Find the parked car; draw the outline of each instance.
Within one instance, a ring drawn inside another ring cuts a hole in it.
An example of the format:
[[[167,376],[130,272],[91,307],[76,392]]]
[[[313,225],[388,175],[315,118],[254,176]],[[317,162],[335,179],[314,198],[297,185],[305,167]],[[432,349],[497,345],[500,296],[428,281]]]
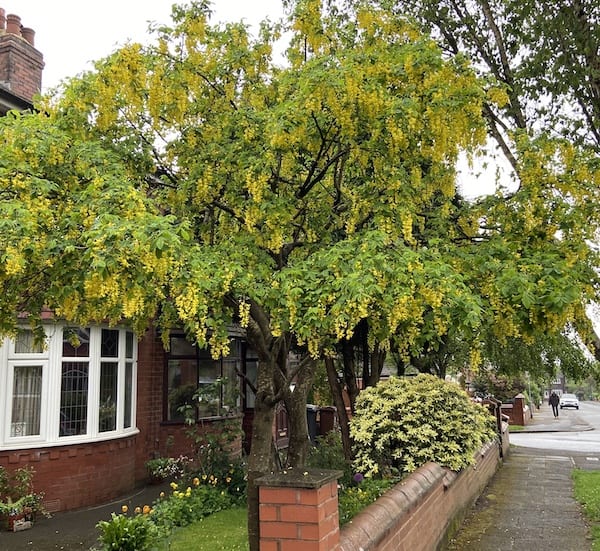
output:
[[[561,395],[559,404],[561,409],[565,408],[572,407],[579,410],[579,401],[576,395],[568,393]]]

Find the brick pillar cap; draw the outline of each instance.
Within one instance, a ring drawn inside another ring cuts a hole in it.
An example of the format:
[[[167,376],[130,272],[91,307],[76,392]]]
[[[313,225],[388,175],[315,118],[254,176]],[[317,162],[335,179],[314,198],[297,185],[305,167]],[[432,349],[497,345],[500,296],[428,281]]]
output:
[[[262,476],[255,481],[258,486],[273,487],[286,487],[316,489],[340,478],[343,476],[343,471],[337,470],[313,469],[289,469],[272,473]]]

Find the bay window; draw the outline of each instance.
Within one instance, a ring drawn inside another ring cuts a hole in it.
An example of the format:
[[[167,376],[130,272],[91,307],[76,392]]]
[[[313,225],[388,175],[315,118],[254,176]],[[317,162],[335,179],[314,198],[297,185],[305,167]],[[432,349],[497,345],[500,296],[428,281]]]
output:
[[[114,437],[135,431],[136,346],[133,332],[121,328],[77,327],[56,323],[45,326],[46,342],[40,342],[29,329],[22,328],[14,339],[0,340],[0,446],[7,448],[53,445]]]

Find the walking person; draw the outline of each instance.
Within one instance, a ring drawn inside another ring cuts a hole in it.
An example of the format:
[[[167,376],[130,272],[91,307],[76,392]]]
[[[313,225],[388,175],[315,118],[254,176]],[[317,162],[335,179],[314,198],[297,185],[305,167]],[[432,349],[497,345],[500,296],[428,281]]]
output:
[[[559,396],[553,391],[550,396],[549,399],[549,403],[552,407],[552,410],[555,418],[558,418],[559,414],[558,412],[558,408],[560,400]]]

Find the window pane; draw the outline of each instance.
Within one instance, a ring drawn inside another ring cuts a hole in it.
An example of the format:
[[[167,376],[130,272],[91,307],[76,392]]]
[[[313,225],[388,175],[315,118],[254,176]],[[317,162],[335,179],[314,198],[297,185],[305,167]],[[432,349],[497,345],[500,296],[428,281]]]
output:
[[[59,436],[66,436],[86,434],[87,430],[88,379],[88,373],[89,367],[87,362],[63,362],[62,367],[61,388],[60,425]]]
[[[118,351],[119,331],[117,330],[102,329],[101,348],[101,357],[118,357]]]
[[[240,401],[240,391],[238,374],[238,362],[233,360],[223,360],[222,405],[225,414],[238,410]]]
[[[126,355],[125,353],[126,358],[131,359],[133,358],[134,346],[134,336],[132,332],[127,332],[126,335]]]
[[[185,357],[196,357],[197,353],[197,349],[195,345],[187,341],[184,336],[170,336],[170,356]]]
[[[44,342],[36,342],[33,331],[28,329],[20,329],[15,340],[15,353],[19,354],[32,353],[42,353],[44,350]]]
[[[213,416],[219,415],[219,411],[221,387],[216,382],[221,375],[220,368],[220,361],[210,360],[200,360],[199,367],[198,387],[199,397],[198,409],[200,417]]]
[[[65,327],[63,330],[63,348],[62,357],[89,357],[89,348],[90,332],[89,328]]]
[[[133,364],[129,361],[125,366],[125,378],[124,401],[124,428],[130,428],[132,424],[132,404],[133,382]]]
[[[116,429],[116,411],[117,389],[118,363],[114,362],[101,362],[100,385],[100,397],[99,420],[99,432],[111,431]]]
[[[258,362],[254,360],[250,360],[246,362],[246,373],[245,373],[247,380],[253,385],[247,384],[244,385],[245,389],[245,407],[252,410],[255,406],[255,394],[252,387],[256,388],[257,382],[257,378]]]
[[[42,366],[14,366],[14,380],[12,402],[11,436],[27,436],[40,434],[41,393],[42,385]]]
[[[168,372],[167,419],[173,421],[173,420],[184,421],[184,414],[178,410],[184,406],[196,406],[192,398],[197,389],[197,363],[195,359],[186,360],[184,359],[174,360],[172,359],[168,361]]]

